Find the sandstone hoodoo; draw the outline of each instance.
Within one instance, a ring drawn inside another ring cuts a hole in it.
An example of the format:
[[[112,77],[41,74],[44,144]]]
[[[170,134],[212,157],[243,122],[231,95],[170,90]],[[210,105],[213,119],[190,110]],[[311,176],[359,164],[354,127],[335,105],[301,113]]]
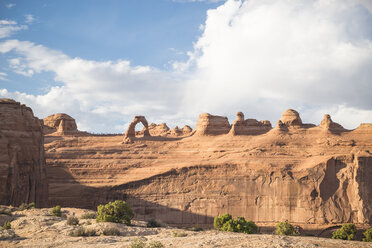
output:
[[[200,136],[209,135],[213,136],[216,135],[227,134],[230,130],[230,125],[228,121],[227,117],[222,116],[212,115],[208,113],[204,113],[199,115],[199,117],[195,130],[195,134]]]
[[[47,184],[45,159],[44,150],[44,143],[42,121],[35,117],[31,109],[13,100],[7,99],[0,99],[0,194],[0,204],[11,204],[16,207],[22,203],[34,202],[39,206],[46,206],[47,202],[47,192],[48,188]]]
[[[43,119],[44,129],[44,134],[48,134],[56,132],[60,135],[75,134],[78,132],[77,126],[75,120],[75,119],[68,115],[63,113],[57,113],[59,114],[54,114],[47,117]]]
[[[139,123],[141,122],[142,123],[144,127],[143,134],[144,137],[149,137],[151,136],[149,130],[148,123],[145,117],[143,116],[135,116],[135,117],[131,123],[130,124],[125,134],[124,139],[124,143],[132,143],[136,135],[135,126]]]
[[[339,124],[334,122],[333,122],[329,114],[325,114],[323,119],[319,126],[323,129],[328,131],[335,132],[341,132],[346,130]]]

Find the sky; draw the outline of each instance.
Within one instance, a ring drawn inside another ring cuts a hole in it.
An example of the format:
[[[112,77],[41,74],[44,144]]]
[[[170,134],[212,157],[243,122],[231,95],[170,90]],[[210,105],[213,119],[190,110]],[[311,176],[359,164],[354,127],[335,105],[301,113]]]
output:
[[[76,119],[79,129],[96,133],[123,133],[135,115],[145,115],[148,121],[158,123],[166,122],[170,127],[188,125],[195,126],[199,114],[207,112],[212,114],[227,116],[232,124],[237,111],[242,111],[246,118],[271,121],[274,126],[284,110],[291,108],[297,110],[304,122],[319,124],[325,114],[330,114],[333,120],[350,129],[354,129],[361,123],[372,122],[372,0],[248,0],[244,1],[232,0],[223,1],[215,0],[82,0],[78,1],[24,0],[0,0],[0,97],[12,98],[31,107],[37,117],[43,118],[55,113],[66,113]]]

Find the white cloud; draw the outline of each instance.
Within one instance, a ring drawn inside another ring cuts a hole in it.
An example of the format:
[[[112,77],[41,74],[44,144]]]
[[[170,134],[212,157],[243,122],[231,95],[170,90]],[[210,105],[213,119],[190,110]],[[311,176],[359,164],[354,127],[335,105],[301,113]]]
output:
[[[26,23],[30,24],[34,22],[35,20],[36,19],[32,16],[34,15],[28,14],[25,15]]]
[[[16,4],[10,3],[5,5],[6,7],[6,8],[10,9],[16,6]]]
[[[0,72],[0,80],[4,81],[8,81],[9,80],[5,77],[7,77],[7,73],[3,72]]]
[[[61,82],[62,86],[52,87],[47,94],[35,96],[19,92],[0,91],[1,96],[14,98],[32,107],[39,118],[57,112],[65,112],[77,117],[79,123],[91,130],[101,131],[113,129],[107,124],[118,120],[130,121],[135,114],[143,114],[160,118],[163,112],[167,114],[176,112],[181,98],[177,80],[172,78],[172,75],[147,66],[131,66],[129,61],[122,60],[99,62],[77,58],[72,58],[59,51],[54,50],[26,41],[8,40],[0,44],[0,53],[13,52],[19,56],[9,60],[10,67],[15,72],[30,76],[35,73],[55,72],[55,82]],[[169,109],[169,105],[174,107]]]
[[[137,114],[145,114],[149,121],[164,122],[179,126],[195,123],[199,113],[204,112],[228,116],[233,120],[237,111],[243,111],[248,118],[268,119],[275,123],[286,108],[295,108],[300,112],[304,121],[318,124],[325,113],[331,114],[334,120],[348,128],[356,128],[360,122],[372,122],[372,25],[372,13],[362,1],[303,0],[296,1],[252,0],[243,2],[230,0],[216,9],[208,11],[202,34],[194,46],[194,51],[188,52],[189,60],[174,62],[173,71],[168,72],[147,66],[133,66],[125,60],[99,62],[80,58],[72,58],[61,52],[26,41],[8,40],[0,43],[0,53],[15,55],[8,60],[10,70],[30,77],[43,72],[53,72],[60,86],[53,86],[45,95],[33,95],[20,92],[10,92],[5,89],[0,90],[0,96],[14,98],[32,107],[37,116],[41,117],[58,112],[65,112],[77,119],[80,128],[100,132],[104,131],[117,132]],[[5,25],[18,25],[9,20]]]
[[[5,38],[10,36],[16,32],[22,30],[24,30],[28,28],[26,25],[18,25],[17,22],[9,20],[0,20],[0,39]]]
[[[188,88],[184,102],[184,110],[194,115],[200,112],[211,112],[233,116],[232,112],[243,111],[250,117],[266,118],[276,121],[282,111],[289,107],[296,108],[308,116],[317,109],[332,110],[337,106],[363,111],[372,109],[372,38],[371,13],[361,5],[357,5],[351,2],[329,1],[297,1],[252,0],[244,2],[236,1],[229,1],[216,9],[208,11],[203,33],[195,45],[195,49],[185,67],[191,68]],[[364,114],[352,122],[347,121],[350,128],[362,121],[372,122],[372,115]],[[176,63],[174,68],[180,68],[180,63]],[[345,123],[348,117],[344,116]]]

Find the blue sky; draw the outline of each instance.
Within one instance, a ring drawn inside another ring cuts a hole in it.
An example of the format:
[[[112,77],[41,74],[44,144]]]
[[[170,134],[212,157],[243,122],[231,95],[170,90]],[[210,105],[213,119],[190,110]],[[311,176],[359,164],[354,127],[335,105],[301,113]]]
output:
[[[111,0],[107,1],[97,0],[82,0],[76,1],[72,0],[60,1],[36,0],[32,1],[26,0],[0,1],[0,15],[2,19],[15,21],[20,24],[28,25],[27,29],[13,35],[11,39],[25,40],[61,51],[70,56],[99,61],[123,59],[130,60],[133,65],[149,65],[167,70],[171,61],[183,59],[187,59],[186,52],[191,50],[194,42],[201,33],[199,26],[205,21],[207,9],[214,8],[220,4],[208,1],[198,2],[177,2],[169,0],[124,0]],[[12,91],[16,90],[31,93],[43,93],[51,85],[57,85],[52,79],[54,75],[48,73],[30,78],[21,77],[15,73],[9,73],[9,78],[15,83],[0,81],[0,86]],[[34,19],[31,23],[27,23],[26,16],[31,14]],[[6,61],[2,58],[0,65],[6,68]]]
[[[355,128],[362,122],[372,122],[372,2],[368,0],[348,0],[340,1],[318,0],[279,1],[273,0],[230,0],[224,1],[202,0],[103,0],[56,1],[0,0],[0,97],[13,98],[31,107],[39,118],[61,112],[69,114],[76,119],[79,129],[94,132],[123,132],[134,115],[145,115],[149,122],[166,122],[170,127],[188,125],[195,126],[199,114],[204,112],[227,116],[232,123],[236,112],[241,111],[245,113],[246,118],[267,119],[274,125],[284,110],[291,108],[298,110],[304,122],[319,124],[324,114],[329,113],[334,120],[348,128]]]

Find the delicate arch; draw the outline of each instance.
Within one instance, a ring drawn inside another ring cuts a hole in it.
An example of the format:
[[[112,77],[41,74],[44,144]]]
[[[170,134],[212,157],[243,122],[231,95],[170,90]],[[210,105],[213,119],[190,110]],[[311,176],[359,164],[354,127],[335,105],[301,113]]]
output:
[[[144,128],[144,136],[147,137],[151,136],[149,131],[148,124],[148,123],[145,117],[143,116],[135,116],[135,117],[131,123],[130,124],[125,134],[124,138],[124,142],[128,143],[129,142],[133,142],[133,140],[135,136],[135,126],[140,122],[143,124]]]

